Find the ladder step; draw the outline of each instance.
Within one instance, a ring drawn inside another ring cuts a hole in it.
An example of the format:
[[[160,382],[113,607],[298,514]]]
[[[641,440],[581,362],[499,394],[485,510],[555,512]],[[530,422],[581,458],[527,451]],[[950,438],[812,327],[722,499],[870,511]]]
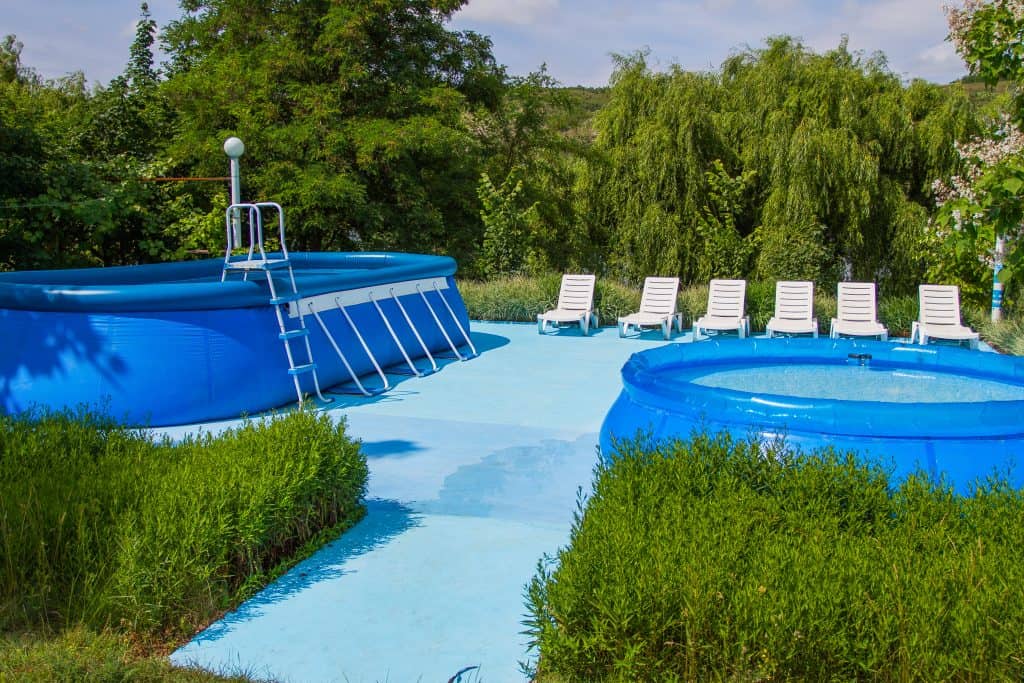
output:
[[[309,332],[308,328],[300,328],[287,331],[278,335],[280,340],[289,340],[308,336]]]
[[[310,372],[314,372],[317,368],[316,363],[311,363],[307,364],[301,365],[295,367],[288,370],[288,374],[294,376]]]
[[[271,298],[269,302],[272,305],[280,305],[295,302],[302,298],[301,294],[297,293],[289,293],[287,294],[282,294],[274,298]]]
[[[225,263],[225,269],[251,271],[262,271],[279,269],[288,267],[290,264],[290,259],[248,259],[244,260],[232,261]]]

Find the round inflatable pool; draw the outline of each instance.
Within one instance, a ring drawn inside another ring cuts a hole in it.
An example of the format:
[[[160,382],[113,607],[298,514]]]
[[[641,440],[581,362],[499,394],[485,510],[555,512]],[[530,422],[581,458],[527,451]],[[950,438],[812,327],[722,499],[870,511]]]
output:
[[[0,273],[0,409],[9,414],[37,407],[59,409],[83,405],[104,410],[127,424],[161,426],[235,417],[295,402],[297,389],[312,394],[314,389],[298,358],[288,358],[286,346],[297,354],[308,335],[320,385],[325,388],[394,364],[413,365],[416,359],[468,342],[468,316],[454,283],[455,261],[448,257],[393,253],[292,253],[288,255],[299,294],[292,295],[287,269],[273,271],[277,291],[272,296],[265,271],[222,280],[224,259],[110,268]],[[309,334],[297,332],[296,314],[301,308]],[[283,329],[276,315],[282,311]]]
[[[823,447],[855,452],[892,468],[896,482],[915,471],[926,471],[936,482],[941,479],[966,493],[974,481],[997,473],[1017,487],[1024,486],[1024,472],[1016,464],[1024,452],[1024,359],[947,347],[924,347],[873,341],[792,339],[747,339],[670,345],[634,354],[622,369],[623,390],[606,417],[600,434],[603,458],[614,458],[614,439],[635,437],[640,431],[656,439],[685,438],[696,429],[730,432],[734,437],[784,438],[804,450]]]

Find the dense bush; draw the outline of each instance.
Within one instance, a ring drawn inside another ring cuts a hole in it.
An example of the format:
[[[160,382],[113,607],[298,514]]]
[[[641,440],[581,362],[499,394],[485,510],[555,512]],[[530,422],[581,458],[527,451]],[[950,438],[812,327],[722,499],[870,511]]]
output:
[[[527,632],[539,649],[540,680],[575,681],[692,680],[1021,680],[1024,676],[1024,602],[1018,598],[1024,575],[1024,500],[1021,493],[995,481],[962,498],[914,476],[893,490],[884,470],[829,452],[799,456],[778,443],[769,445],[696,435],[691,441],[657,445],[624,442],[615,464],[598,467],[592,493],[576,517],[569,546],[558,553],[554,566],[542,562],[527,590]]]
[[[141,431],[122,428],[103,417],[83,412],[0,419],[0,628],[41,626],[58,628],[79,621],[98,628],[110,625],[142,630],[165,628],[184,634],[260,586],[303,546],[356,521],[361,515],[368,468],[357,444],[326,416],[301,411],[281,418],[248,423],[214,437],[208,433],[179,442],[157,441]]]
[[[521,276],[500,276],[486,282],[460,281],[459,286],[471,319],[528,322],[535,322],[537,314],[554,307],[558,296],[560,275],[549,274],[535,277]],[[595,290],[595,303],[602,325],[615,325],[618,317],[638,310],[642,287],[599,277]],[[912,322],[918,317],[918,300],[912,296],[880,297],[878,304],[878,319],[888,327],[891,336],[909,336]],[[751,320],[751,329],[756,332],[763,331],[774,312],[775,283],[771,282],[748,282],[745,308]],[[688,325],[707,311],[708,285],[693,285],[681,288],[677,305]],[[833,293],[816,288],[815,311],[821,332],[827,335],[831,319],[836,313],[836,299]],[[984,311],[966,306],[963,312],[966,323],[977,326],[984,320]]]

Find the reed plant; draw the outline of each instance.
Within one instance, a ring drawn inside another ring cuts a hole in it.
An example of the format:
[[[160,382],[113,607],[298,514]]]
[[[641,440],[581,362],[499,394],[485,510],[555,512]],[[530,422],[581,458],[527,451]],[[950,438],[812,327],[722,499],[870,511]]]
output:
[[[730,680],[1024,680],[1024,604],[1018,593],[1024,577],[1024,502],[1021,492],[993,479],[963,498],[918,476],[894,486],[883,468],[828,451],[800,455],[779,442],[768,444],[695,434],[690,440],[651,445],[643,438],[621,444],[613,465],[598,465],[591,494],[580,506],[567,548],[541,563],[527,590],[526,632],[538,650],[540,681]]]
[[[154,438],[143,431],[121,427],[103,415],[84,411],[0,417],[0,629],[36,629],[56,631],[77,623],[99,630],[109,627],[137,632],[187,633],[239,602],[304,553],[362,517],[367,473],[366,461],[357,444],[347,437],[343,424],[334,424],[329,417],[302,410],[282,417],[248,422],[215,436],[208,433],[173,442]]]

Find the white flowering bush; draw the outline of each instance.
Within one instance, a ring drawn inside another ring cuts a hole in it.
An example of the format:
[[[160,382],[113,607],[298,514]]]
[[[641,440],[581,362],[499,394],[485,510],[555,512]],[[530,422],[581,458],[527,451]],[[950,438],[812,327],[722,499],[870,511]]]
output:
[[[1003,80],[1010,80],[1014,95],[1012,111],[994,126],[989,136],[957,145],[957,152],[963,162],[962,173],[945,180],[937,180],[932,186],[939,209],[936,220],[934,240],[957,257],[974,256],[982,267],[991,268],[996,235],[1006,238],[1005,266],[1000,276],[1004,282],[1009,282],[1024,264],[1024,250],[1019,249],[1024,219],[1024,133],[1021,128],[1024,118],[1024,98],[1021,87],[1024,82],[1024,0],[966,0],[960,7],[945,7],[950,31],[949,38],[971,72],[990,84]],[[948,275],[950,269],[948,263],[934,267],[929,275]],[[975,290],[985,281],[983,277],[972,285]]]

